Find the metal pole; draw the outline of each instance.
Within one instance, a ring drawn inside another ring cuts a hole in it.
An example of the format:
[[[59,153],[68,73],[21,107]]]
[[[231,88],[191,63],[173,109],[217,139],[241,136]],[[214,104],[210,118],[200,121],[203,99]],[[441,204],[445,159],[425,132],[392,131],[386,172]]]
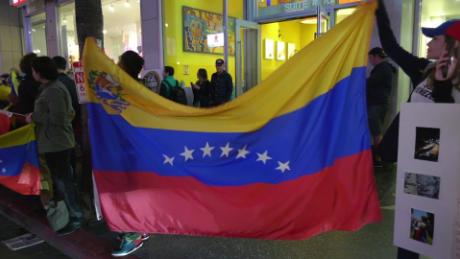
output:
[[[415,0],[414,3],[414,7],[413,28],[412,49],[412,54],[413,54],[417,56],[419,55],[419,50],[420,30],[420,24],[422,12],[422,0]]]
[[[26,13],[26,7],[22,7],[21,10],[23,22],[24,29],[25,53],[31,53],[33,50],[32,46],[31,33],[31,25],[30,18]]]
[[[225,61],[224,66],[227,71],[228,69],[228,60],[229,52],[228,32],[227,27],[228,29],[228,0],[223,0],[223,23],[224,43],[224,59]]]
[[[322,16],[321,18],[321,7],[319,2],[318,0],[317,11],[317,33],[316,38],[319,38],[321,34],[322,27],[321,20]]]

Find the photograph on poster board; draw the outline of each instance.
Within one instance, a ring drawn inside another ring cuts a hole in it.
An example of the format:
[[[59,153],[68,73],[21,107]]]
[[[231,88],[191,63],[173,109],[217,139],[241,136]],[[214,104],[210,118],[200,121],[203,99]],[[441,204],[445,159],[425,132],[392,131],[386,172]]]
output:
[[[416,127],[416,134],[415,149],[414,158],[416,159],[437,162],[439,154],[440,146],[439,140],[440,140],[440,128],[432,128]]]
[[[412,208],[411,211],[411,219],[410,234],[410,238],[423,243],[431,245],[433,244],[434,222],[434,214],[429,212]]]
[[[406,194],[410,194],[435,199],[439,199],[440,183],[440,177],[406,172],[405,174],[404,187],[404,191]]]

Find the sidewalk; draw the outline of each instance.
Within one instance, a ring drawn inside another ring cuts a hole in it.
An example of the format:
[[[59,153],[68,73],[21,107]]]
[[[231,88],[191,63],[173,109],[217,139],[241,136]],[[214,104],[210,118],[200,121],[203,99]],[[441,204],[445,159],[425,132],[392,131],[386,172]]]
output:
[[[54,231],[48,226],[44,210],[42,209],[40,201],[38,197],[30,196],[23,196],[15,193],[5,188],[0,186],[0,215],[20,226],[28,231],[37,235],[43,239],[49,244],[64,254],[72,258],[113,258],[110,254],[113,249],[117,246],[116,235],[108,230],[103,223],[87,226],[82,229],[67,236],[61,237],[56,235]],[[123,258],[139,258],[134,256],[127,256]]]

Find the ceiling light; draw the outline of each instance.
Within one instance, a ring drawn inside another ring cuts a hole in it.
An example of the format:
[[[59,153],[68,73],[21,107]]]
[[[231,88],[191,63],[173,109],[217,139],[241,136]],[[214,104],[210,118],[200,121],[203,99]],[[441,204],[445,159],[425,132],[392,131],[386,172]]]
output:
[[[130,5],[129,0],[126,0],[126,2],[124,2],[124,6],[128,8],[131,7],[131,3]]]
[[[315,17],[311,17],[307,18],[301,21],[300,23],[305,24],[317,24],[317,18]]]
[[[115,10],[114,5],[112,4],[110,4],[108,8],[110,12],[114,12]]]
[[[103,32],[103,34],[107,34],[107,30],[104,29]]]

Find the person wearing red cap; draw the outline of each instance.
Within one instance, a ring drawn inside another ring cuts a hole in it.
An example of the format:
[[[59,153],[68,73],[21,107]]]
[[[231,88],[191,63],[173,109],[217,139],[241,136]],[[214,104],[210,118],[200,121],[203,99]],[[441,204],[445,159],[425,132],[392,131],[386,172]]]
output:
[[[383,0],[378,0],[379,5],[376,11],[377,24],[381,43],[384,50],[392,60],[396,62],[409,77],[415,87],[410,95],[409,102],[422,102],[431,103],[435,102],[444,103],[460,102],[460,69],[458,65],[458,60],[460,57],[460,50],[459,46],[460,36],[460,20],[451,20],[446,22],[435,28],[421,28],[424,35],[433,39],[428,44],[427,58],[420,58],[403,49],[398,43],[390,26],[390,21],[387,14]],[[390,162],[397,162],[399,119],[399,113],[386,132],[382,140],[378,151],[383,161]],[[398,250],[398,259],[414,259],[419,258],[419,254],[400,248]]]

